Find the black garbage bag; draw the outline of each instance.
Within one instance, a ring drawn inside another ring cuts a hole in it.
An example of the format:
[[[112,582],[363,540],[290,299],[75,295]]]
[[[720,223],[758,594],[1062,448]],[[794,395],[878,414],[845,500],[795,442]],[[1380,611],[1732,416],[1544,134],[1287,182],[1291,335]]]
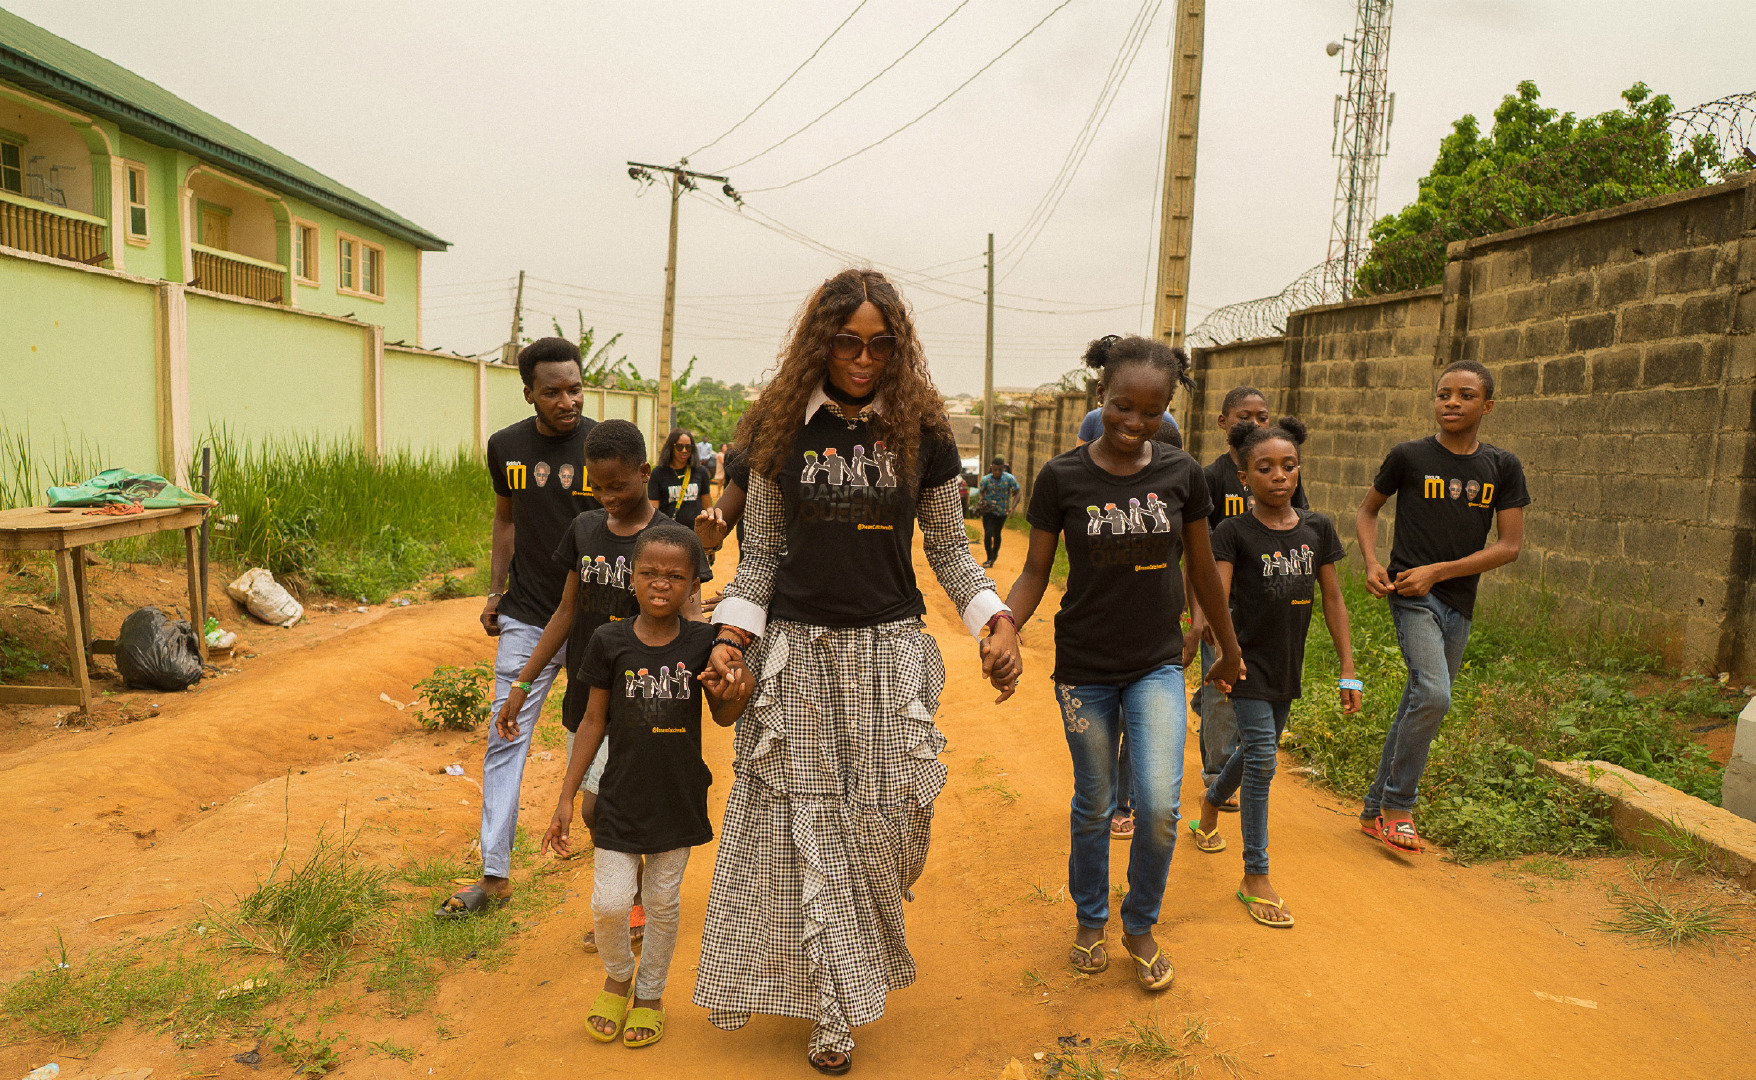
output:
[[[182,691],[201,679],[203,672],[196,632],[187,620],[169,620],[157,606],[147,606],[133,612],[124,621],[117,642],[116,663],[126,685],[132,688],[166,691]]]

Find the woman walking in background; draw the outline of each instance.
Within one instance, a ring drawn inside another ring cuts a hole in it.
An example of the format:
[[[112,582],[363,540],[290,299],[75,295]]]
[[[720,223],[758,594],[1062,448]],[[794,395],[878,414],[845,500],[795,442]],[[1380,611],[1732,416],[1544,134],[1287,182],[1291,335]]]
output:
[[[912,534],[918,518],[928,562],[970,631],[981,640],[984,675],[1005,683],[1020,671],[1014,622],[969,552],[959,491],[960,457],[904,300],[882,273],[849,269],[824,282],[806,301],[773,378],[740,427],[739,448],[749,451],[745,542],[739,569],[713,614],[721,633],[712,661],[725,674],[745,651],[757,692],[737,725],[734,770],[710,894],[694,999],[720,1028],[736,1030],[755,1012],[813,1020],[806,1056],[817,1071],[838,1076],[852,1068],[852,1028],[881,1018],[887,993],[911,985],[917,972],[905,940],[902,904],[925,866],[934,801],[945,781],[944,738],[933,722],[945,673],[938,646],[923,630],[924,601],[912,571]]]
[[[712,472],[697,458],[695,438],[688,430],[677,428],[670,432],[658,456],[659,465],[652,470],[648,485],[648,496],[654,507],[661,510],[683,527],[692,529],[697,515],[714,504],[711,489]]]

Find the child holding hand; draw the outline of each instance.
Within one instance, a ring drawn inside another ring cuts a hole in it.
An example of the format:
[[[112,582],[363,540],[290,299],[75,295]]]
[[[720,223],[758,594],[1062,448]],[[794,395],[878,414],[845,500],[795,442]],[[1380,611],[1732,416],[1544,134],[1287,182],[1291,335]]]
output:
[[[1355,677],[1348,618],[1334,565],[1346,556],[1336,529],[1326,516],[1294,505],[1305,425],[1292,416],[1269,426],[1243,420],[1227,434],[1252,503],[1246,512],[1226,518],[1215,531],[1211,545],[1244,661],[1245,677],[1228,690],[1240,740],[1203,796],[1200,823],[1188,822],[1198,849],[1208,854],[1223,851],[1227,843],[1217,835],[1217,816],[1225,801],[1241,789],[1241,830],[1244,849],[1244,878],[1236,895],[1255,921],[1274,928],[1292,928],[1295,920],[1268,879],[1267,836],[1268,795],[1292,701],[1300,697],[1305,644],[1310,625],[1315,586],[1320,584],[1325,621],[1340,660],[1340,699],[1345,713],[1360,711],[1362,685]]]
[[[591,1038],[608,1043],[621,1036],[626,1047],[644,1047],[660,1041],[666,1024],[662,999],[680,920],[680,886],[691,849],[713,839],[705,797],[713,778],[701,752],[701,701],[704,696],[717,724],[729,727],[742,712],[754,686],[740,662],[721,677],[707,661],[716,643],[714,626],[682,618],[683,605],[696,590],[703,554],[694,532],[667,521],[642,531],[632,550],[632,581],[639,612],[635,618],[605,623],[594,632],[579,670],[590,692],[551,824],[542,842],[543,850],[568,856],[573,799],[605,736],[613,743],[601,782],[592,833],[595,847],[593,909],[607,979],[587,1018]],[[637,979],[628,932],[628,916],[639,888],[648,919]]]

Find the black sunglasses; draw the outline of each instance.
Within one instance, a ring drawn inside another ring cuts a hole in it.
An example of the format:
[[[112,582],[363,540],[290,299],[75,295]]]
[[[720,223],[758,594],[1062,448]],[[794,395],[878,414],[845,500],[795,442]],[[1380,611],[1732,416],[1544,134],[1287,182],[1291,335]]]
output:
[[[888,362],[895,354],[898,342],[897,336],[889,334],[877,335],[868,340],[849,333],[839,333],[832,338],[832,353],[836,359],[847,360],[857,359],[864,351],[876,362]]]

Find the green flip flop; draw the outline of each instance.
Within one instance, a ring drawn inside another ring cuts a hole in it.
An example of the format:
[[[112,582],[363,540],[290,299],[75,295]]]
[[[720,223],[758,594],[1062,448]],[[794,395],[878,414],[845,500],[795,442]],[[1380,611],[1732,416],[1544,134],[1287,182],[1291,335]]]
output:
[[[1238,898],[1246,907],[1247,912],[1257,923],[1274,928],[1290,928],[1296,924],[1294,918],[1284,913],[1285,901],[1270,901],[1263,898],[1245,895],[1240,888],[1236,894]],[[1249,905],[1260,904],[1275,908],[1284,918],[1278,921],[1262,917]]]

